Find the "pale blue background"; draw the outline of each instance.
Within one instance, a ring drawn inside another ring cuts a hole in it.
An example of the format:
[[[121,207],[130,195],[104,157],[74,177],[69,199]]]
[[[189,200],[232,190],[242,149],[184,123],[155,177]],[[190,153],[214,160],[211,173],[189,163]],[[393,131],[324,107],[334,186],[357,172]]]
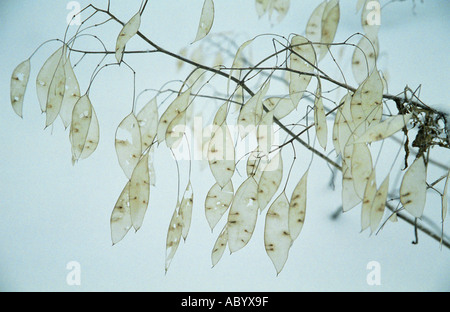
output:
[[[386,291],[450,291],[450,251],[441,248],[437,242],[419,232],[419,245],[412,245],[413,229],[403,222],[390,223],[376,236],[359,232],[359,209],[354,209],[334,221],[329,218],[339,205],[340,191],[326,188],[331,174],[317,158],[310,171],[307,221],[300,236],[293,246],[283,271],[277,276],[263,246],[263,216],[259,217],[254,237],[244,249],[230,256],[227,250],[217,266],[211,269],[210,252],[220,228],[211,233],[203,213],[203,204],[206,193],[213,182],[209,169],[200,170],[200,164],[194,164],[192,179],[195,193],[193,221],[187,241],[181,243],[168,273],[164,275],[164,261],[166,232],[176,201],[176,167],[168,152],[163,147],[155,156],[157,186],[151,190],[150,206],[142,228],[136,234],[131,232],[117,246],[111,246],[109,223],[110,214],[125,181],[114,152],[114,133],[119,122],[131,110],[132,74],[124,68],[112,67],[101,72],[92,86],[91,98],[100,122],[101,140],[97,150],[90,158],[72,166],[68,134],[59,121],[54,126],[44,130],[45,116],[40,114],[34,87],[36,74],[49,54],[57,48],[56,42],[46,45],[31,60],[32,72],[25,99],[23,120],[15,115],[9,104],[9,80],[14,67],[29,56],[39,44],[48,39],[62,38],[66,27],[67,1],[25,1],[1,0],[0,5],[1,66],[0,73],[0,145],[2,153],[0,187],[0,290],[7,291]],[[448,83],[449,60],[450,2],[442,0],[418,2],[414,10],[411,1],[390,4],[385,9],[380,30],[381,57],[380,66],[388,74],[390,93],[400,93],[406,85],[414,89],[422,84],[421,97],[426,103],[448,105],[449,94]],[[258,21],[253,1],[232,1],[216,0],[216,14],[213,32],[232,30],[241,34],[236,38],[239,44],[259,33],[302,34],[307,20],[317,1],[291,1],[291,7],[284,21],[272,27],[265,16]],[[199,0],[149,1],[140,30],[154,41],[170,51],[177,52],[195,38],[199,14],[203,1]],[[172,58],[144,54],[132,60],[132,64],[138,64],[137,91],[147,88],[160,88],[167,80],[184,78],[176,72]],[[341,1],[341,20],[337,40],[343,40],[356,31],[361,31],[359,16],[355,14],[355,1]],[[124,21],[130,18],[139,7],[140,1],[112,1],[112,11]],[[81,266],[81,286],[66,285],[66,263],[77,260]],[[368,286],[366,264],[377,260],[381,266],[381,286]],[[120,28],[116,23],[93,31],[104,35],[110,50]],[[440,203],[438,196],[431,196],[425,212],[439,224]],[[85,66],[77,70],[84,91],[93,67]],[[450,165],[449,152],[437,154],[440,162]],[[93,39],[86,39],[85,44],[94,50],[102,48]],[[295,167],[298,180],[306,165],[299,161]],[[328,73],[337,75],[337,69],[331,66]],[[137,48],[148,47],[136,41],[133,46]],[[101,8],[107,1],[94,1]],[[429,173],[438,178],[443,171]],[[309,162],[310,154],[305,152],[305,163]],[[187,166],[182,166],[184,183]],[[290,195],[294,181],[287,189]],[[100,58],[90,58],[95,64]]]

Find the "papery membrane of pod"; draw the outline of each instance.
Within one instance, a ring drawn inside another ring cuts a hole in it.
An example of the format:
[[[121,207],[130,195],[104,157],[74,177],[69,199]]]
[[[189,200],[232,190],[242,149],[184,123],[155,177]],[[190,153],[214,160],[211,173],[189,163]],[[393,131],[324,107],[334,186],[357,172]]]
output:
[[[14,69],[11,77],[10,88],[10,98],[12,107],[15,112],[18,116],[23,117],[22,113],[23,109],[23,105],[24,97],[26,89],[30,74],[30,58],[22,62]]]
[[[165,140],[167,147],[172,149],[177,148],[181,141],[186,130],[186,110],[182,112],[181,112],[170,122],[168,127],[167,128],[166,133]]]
[[[193,43],[203,38],[209,33],[214,21],[214,5],[213,0],[205,0],[203,6],[199,23],[196,37]]]
[[[314,48],[309,40],[302,36],[296,35],[291,40],[291,44],[292,50],[290,56],[289,68],[292,70],[302,72],[307,74],[299,74],[294,72],[290,72],[289,93],[291,99],[296,107],[298,104],[308,86],[311,79],[311,76],[314,72],[314,67],[316,63],[316,56]]]
[[[289,232],[289,202],[284,191],[274,200],[274,201],[269,208],[266,215],[264,234],[264,239],[265,249],[268,255],[275,267],[277,275],[280,273],[287,259],[292,242],[291,236]]]
[[[207,157],[210,169],[215,179],[220,186],[223,187],[229,182],[235,171],[235,151],[234,142],[226,122],[224,122],[221,127],[216,127],[208,146]]]
[[[171,121],[177,117],[181,113],[186,110],[189,104],[189,100],[191,93],[191,87],[178,96],[168,107],[165,112],[161,116],[158,124],[157,133],[157,139],[158,143],[163,142],[165,138],[167,129]]]
[[[336,114],[336,118],[338,118],[336,128],[336,133],[335,135],[337,139],[336,141],[339,146],[340,154],[344,154],[344,152],[346,145],[353,141],[355,125],[351,113],[351,104],[352,96],[348,93],[342,100],[343,105],[338,110]]]
[[[85,94],[78,100],[74,106],[72,114],[70,131],[69,136],[72,148],[72,158],[74,162],[79,159],[83,151],[86,144],[86,140],[88,135],[91,122],[92,118],[92,105],[89,98],[87,94]]]
[[[81,96],[80,89],[78,81],[76,77],[69,58],[68,57],[64,65],[65,75],[65,90],[61,105],[61,110],[60,108],[59,114],[63,123],[65,128],[66,128],[70,125],[71,121],[72,114],[73,108],[75,104]]]
[[[116,40],[115,57],[118,63],[122,62],[125,46],[130,39],[138,32],[140,26],[141,20],[141,16],[139,11],[124,25],[119,34]]]
[[[326,149],[328,137],[327,132],[328,132],[327,128],[327,124],[326,117],[323,105],[321,86],[320,80],[318,80],[318,84],[315,96],[314,109],[314,119],[316,134],[319,143],[324,150]]]
[[[379,42],[377,36],[373,37],[362,37],[357,44],[353,53],[352,58],[352,69],[353,75],[357,83],[361,84],[375,68],[379,52]]]
[[[263,113],[263,104],[262,106],[263,98],[268,91],[270,84],[270,80],[261,87],[259,91],[250,98],[242,107],[239,113],[237,122],[238,126],[238,129],[241,139],[245,138],[247,135],[256,129],[256,125],[259,123]]]
[[[234,68],[238,68],[243,66],[244,62],[244,58],[242,55],[242,51],[254,40],[252,39],[249,40],[245,41],[238,49],[236,53],[232,64],[227,83],[227,93],[229,93],[229,86],[231,79],[231,77],[239,78],[240,74],[240,71],[236,76]]]
[[[381,22],[381,6],[378,0],[371,0],[366,2],[362,9],[361,20],[361,24],[363,28],[365,34],[371,37],[377,37]]]
[[[176,208],[173,213],[169,226],[166,238],[166,246],[165,269],[166,274],[172,260],[180,243],[182,232],[182,222],[181,218],[179,214],[179,208],[180,202],[178,202]]]
[[[365,3],[367,1],[365,0],[357,0],[356,7],[356,13],[358,13],[361,9]]]
[[[205,211],[206,219],[212,231],[216,225],[228,209],[230,206],[234,196],[234,190],[233,185],[231,179],[223,188],[217,183],[214,184],[208,192],[205,201]]]
[[[280,185],[283,173],[283,164],[282,159],[281,152],[277,152],[265,167],[258,184],[258,204],[261,211],[264,210],[278,189]]]
[[[130,210],[129,203],[129,181],[125,186],[120,195],[116,203],[112,212],[110,220],[111,236],[112,244],[114,245],[123,239],[129,230],[132,226]]]
[[[322,34],[321,30],[322,24],[322,19],[325,7],[327,3],[327,0],[325,0],[317,6],[312,13],[307,23],[305,31],[306,37],[307,38],[312,42],[320,42],[321,40]],[[315,48],[316,52],[320,51],[320,45],[314,45],[314,50]]]
[[[218,53],[217,51],[216,57],[214,59],[212,66],[212,68],[219,69],[222,65],[223,67],[224,61],[223,56],[220,50]]]
[[[342,117],[342,112],[343,106],[350,95],[348,92],[344,97],[340,100],[338,109],[337,109],[333,126],[332,135],[332,140],[335,151],[337,156],[341,154],[341,150],[339,140],[339,128],[341,127],[341,123],[345,120],[341,119]],[[350,100],[348,100],[348,103],[350,103]]]
[[[257,12],[259,18],[265,14],[267,10],[270,1],[272,0],[256,0],[255,3],[256,12]]]
[[[50,85],[53,79],[58,65],[63,58],[63,54],[65,54],[65,47],[63,46],[56,51],[47,59],[42,67],[39,72],[36,79],[36,90],[38,99],[42,113],[46,111],[47,102],[49,90]]]
[[[332,0],[326,3],[322,17],[321,26],[321,40],[322,45],[320,47],[320,51],[318,61],[322,60],[328,52],[328,44],[332,43],[334,39],[339,22],[340,18],[340,11],[339,0]]]
[[[92,115],[91,120],[85,142],[82,152],[79,157],[81,159],[85,159],[91,155],[96,149],[98,145],[99,141],[99,124],[97,116],[93,107],[92,108]]]
[[[213,122],[213,126],[220,127],[226,120],[228,113],[228,102],[224,102],[226,103],[222,104],[216,113]]]
[[[293,191],[289,205],[289,233],[293,242],[299,235],[303,227],[304,222],[306,214],[307,194],[307,179],[309,170],[307,170],[297,184]]]
[[[141,135],[138,121],[134,113],[130,113],[122,120],[116,130],[115,137],[115,148],[119,163],[125,174],[129,179],[131,178],[133,171],[139,160],[142,151],[141,142]]]
[[[264,169],[268,163],[269,162],[268,155],[264,153],[259,151],[258,146],[256,149],[249,154],[246,165],[246,169],[247,175],[248,177],[253,176],[256,182],[259,183],[259,181],[264,170]]]
[[[278,12],[277,21],[277,22],[281,22],[283,20],[287,13],[289,9],[290,5],[290,0],[274,0],[272,1],[273,5],[273,9]]]
[[[156,184],[156,179],[154,165],[154,145],[152,145],[148,153],[149,155],[149,165],[150,183],[153,186],[157,185]]]
[[[141,226],[149,203],[150,187],[150,181],[148,165],[148,153],[143,155],[135,167],[130,180],[130,209],[132,224],[136,232]]]
[[[365,143],[353,144],[353,149],[351,163],[351,174],[353,178],[354,187],[356,192],[361,199],[365,198],[364,197],[364,193],[366,189],[366,185],[369,180],[373,170],[372,159],[371,153],[368,147]]]
[[[268,110],[273,112],[273,117],[279,120],[285,117],[291,113],[296,107],[295,106],[290,98],[272,97],[271,97],[264,100],[263,104]]]
[[[258,150],[264,154],[268,155],[271,151],[272,143],[274,139],[273,118],[273,111],[268,111],[263,117],[258,125],[257,130],[257,138]]]
[[[398,131],[405,127],[412,116],[412,113],[408,113],[410,114],[392,116],[381,122],[371,126],[358,138],[353,143],[368,143],[376,141],[382,140],[394,134]]]
[[[228,246],[231,253],[238,251],[248,243],[253,233],[257,219],[258,206],[257,191],[258,186],[253,177],[249,177],[241,184],[237,190],[229,211],[227,223],[228,233]]]
[[[400,188],[400,200],[404,208],[414,217],[419,218],[422,216],[426,201],[426,196],[427,186],[426,182],[427,170],[423,157],[424,156],[420,156],[414,160],[414,161],[404,174]]]
[[[228,235],[227,226],[225,223],[225,225],[218,237],[216,241],[212,250],[211,255],[212,267],[213,267],[218,263],[222,256],[225,250],[227,243],[228,239]]]
[[[363,199],[362,203],[361,216],[361,231],[363,231],[369,227],[370,225],[371,216],[371,212],[377,190],[376,181],[376,177],[375,170],[373,170],[368,181],[366,185]]]
[[[379,225],[384,214],[385,208],[389,187],[389,174],[382,183],[379,188],[376,192],[373,202],[371,210],[370,219],[370,224],[371,232],[374,233],[376,229]]]
[[[444,221],[446,217],[448,209],[448,184],[450,177],[450,171],[449,169],[444,185],[444,187],[441,199],[442,205],[442,221]]]
[[[46,127],[52,124],[59,114],[64,96],[65,90],[66,81],[65,70],[65,58],[61,58],[59,61],[48,89],[48,94],[46,106]]]
[[[358,137],[366,131],[368,127],[379,122],[382,116],[383,109],[383,105],[382,101],[383,97],[383,84],[380,76],[378,70],[374,69],[370,75],[357,89],[352,97],[351,104],[351,112],[353,120],[355,123],[355,135]]]
[[[182,236],[184,240],[186,240],[190,227],[192,215],[193,201],[194,196],[191,182],[189,181],[187,186],[184,192],[182,200],[180,205],[179,212],[182,222]]]
[[[154,97],[140,110],[136,117],[138,122],[141,134],[142,152],[143,152],[152,145],[154,139],[156,135],[158,124],[158,110],[156,97]]]
[[[362,199],[358,194],[355,189],[354,184],[354,179],[352,175],[351,164],[351,156],[353,152],[353,145],[347,145],[344,150],[343,156],[342,169],[342,203],[344,212],[348,211],[360,203]]]

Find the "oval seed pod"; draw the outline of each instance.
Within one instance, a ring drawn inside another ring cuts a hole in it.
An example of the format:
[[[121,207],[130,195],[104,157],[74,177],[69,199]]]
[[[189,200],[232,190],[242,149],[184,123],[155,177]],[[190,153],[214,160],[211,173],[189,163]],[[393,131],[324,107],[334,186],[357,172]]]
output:
[[[289,207],[289,232],[293,242],[299,235],[303,227],[304,222],[306,213],[307,193],[307,178],[309,170],[307,170],[302,177],[296,186],[291,196]]]
[[[225,223],[225,225],[218,237],[216,241],[212,250],[211,256],[212,266],[213,267],[218,263],[222,256],[226,247],[228,239],[228,235],[227,226]]]
[[[42,67],[39,72],[36,78],[36,90],[38,99],[42,112],[46,112],[47,101],[49,92],[49,88],[55,74],[55,72],[61,60],[65,58],[65,46],[63,46],[57,50],[47,59]]]
[[[357,89],[351,99],[351,112],[352,118],[355,123],[355,135],[358,137],[364,133],[368,127],[379,122],[382,116],[383,106],[383,82],[376,67],[369,76]]]
[[[193,202],[193,198],[194,196],[191,181],[190,183],[190,179],[184,192],[182,200],[180,205],[179,212],[181,218],[182,224],[182,236],[184,240],[186,240],[190,227],[192,215]]]
[[[132,174],[130,181],[130,209],[132,224],[136,232],[141,226],[149,203],[150,187],[150,181],[148,163],[148,153],[143,155],[135,167]]]
[[[354,187],[356,192],[361,199],[363,199],[366,185],[369,180],[373,170],[372,159],[371,153],[368,147],[364,142],[359,144],[354,144],[353,149],[351,163],[351,174],[353,178]]]
[[[156,135],[158,124],[158,110],[156,97],[154,97],[140,110],[136,117],[138,122],[141,134],[142,152],[143,152],[152,145],[153,142]]]
[[[123,239],[129,230],[132,226],[130,210],[129,203],[129,181],[125,186],[120,195],[116,203],[112,212],[110,220],[111,236],[112,244],[114,245]]]
[[[119,64],[122,60],[125,47],[125,46],[130,39],[138,32],[140,25],[141,21],[141,17],[140,12],[138,12],[124,25],[119,34],[116,40],[115,55],[117,61]]]
[[[257,146],[257,148],[250,153],[248,157],[246,165],[246,169],[247,175],[248,177],[253,176],[256,182],[259,183],[260,179],[265,167],[268,163],[269,162],[268,155],[259,151]]]
[[[340,18],[340,11],[339,0],[332,0],[326,3],[322,17],[321,26],[321,38],[320,42],[321,42],[319,55],[318,60],[322,60],[326,55],[328,51],[328,44],[332,43],[334,39],[339,22]]]
[[[213,24],[214,18],[214,4],[212,0],[205,0],[203,6],[199,23],[196,37],[193,43],[205,37],[210,31]]]
[[[230,252],[232,253],[237,251],[244,247],[249,241],[253,233],[256,224],[258,208],[257,191],[257,184],[253,177],[249,177],[240,185],[236,193],[229,212],[227,224],[228,230],[228,244]]]
[[[375,170],[373,170],[367,183],[366,186],[363,199],[361,213],[361,231],[363,231],[369,227],[371,223],[371,212],[374,201],[375,196],[377,191],[376,180]]]
[[[351,156],[353,152],[353,145],[347,145],[344,150],[342,166],[342,203],[344,212],[348,211],[360,203],[362,199],[358,194],[355,189],[354,185],[355,185],[351,170]]]
[[[66,64],[65,54],[60,58],[50,83],[48,90],[47,100],[45,114],[46,112],[46,127],[52,124],[59,114],[64,96],[65,92],[66,85],[65,62]]]
[[[292,50],[290,54],[289,67],[292,70],[310,74],[301,74],[293,72],[290,72],[289,77],[289,95],[295,107],[297,107],[299,102],[308,86],[310,82],[312,75],[314,72],[314,67],[316,63],[316,56],[314,48],[310,41],[306,38],[302,36],[296,35],[291,40],[291,48]]]
[[[355,143],[369,143],[385,139],[385,138],[389,137],[397,132],[407,125],[413,114],[411,113],[404,115],[397,115],[389,117],[385,120],[379,123],[373,125],[368,128],[360,137],[355,140]]]
[[[387,197],[388,193],[389,183],[389,174],[382,183],[376,193],[373,202],[370,215],[370,224],[371,232],[373,233],[379,225],[384,214]]]
[[[273,117],[279,120],[289,115],[295,108],[295,106],[290,98],[272,97],[271,97],[264,100],[263,104],[268,110],[273,112]]]
[[[352,97],[349,93],[341,100],[342,106],[338,110],[336,114],[336,118],[338,118],[336,126],[336,142],[341,155],[343,155],[346,147],[349,143],[353,142],[354,138],[355,125],[351,113],[351,103]]]
[[[189,104],[189,100],[191,92],[191,87],[175,98],[175,99],[168,107],[165,112],[161,116],[158,124],[157,133],[157,139],[158,143],[163,142],[165,138],[167,130],[171,121],[175,119],[179,114],[186,110]]]
[[[422,216],[426,201],[426,194],[427,188],[426,181],[427,171],[423,156],[422,156],[415,159],[415,160],[407,170],[404,175],[402,181],[400,188],[400,200],[406,210],[412,215],[417,218],[420,218]]]
[[[85,143],[82,151],[79,157],[81,159],[85,159],[91,155],[96,149],[98,145],[99,141],[99,123],[93,105],[92,108],[92,114],[88,132],[87,133]]]
[[[379,42],[377,36],[369,37],[366,33],[367,39],[366,37],[362,37],[357,44],[353,53],[352,58],[352,69],[353,75],[357,83],[361,84],[369,75],[376,67],[376,63],[379,53]]]
[[[220,186],[223,187],[229,182],[235,171],[235,153],[234,142],[226,122],[224,122],[221,127],[218,127],[213,134],[209,143],[208,148],[207,157],[210,169],[215,179]]]
[[[244,62],[244,57],[242,56],[242,52],[253,40],[254,39],[250,39],[243,43],[238,49],[235,55],[231,68],[238,68],[243,66]],[[227,83],[227,93],[229,93],[229,86],[231,79],[231,77],[239,78],[240,74],[240,70],[236,76],[235,70],[231,69],[229,75],[229,77]]]
[[[134,113],[130,113],[122,120],[116,130],[115,137],[115,148],[119,163],[124,172],[126,176],[130,179],[134,169],[139,161],[140,156],[142,151],[141,142],[141,135],[138,121]]]
[[[321,41],[322,33],[321,29],[322,25],[322,19],[325,7],[327,3],[327,1],[325,0],[317,6],[313,11],[307,23],[305,31],[306,37],[312,42],[319,42]],[[314,45],[316,52],[319,52],[320,46],[321,45]]]
[[[321,86],[320,80],[318,78],[318,83],[316,92],[315,96],[314,109],[314,121],[317,139],[318,139],[319,143],[324,150],[326,149],[328,135],[327,137],[327,126],[326,117],[323,105]]]
[[[233,185],[231,179],[223,188],[217,183],[214,184],[208,192],[205,201],[205,212],[206,218],[212,231],[216,225],[224,214],[228,209],[233,199],[234,195],[234,190]]]
[[[19,64],[14,70],[11,77],[10,88],[10,98],[12,107],[15,112],[18,116],[23,117],[22,113],[23,109],[23,102],[26,89],[30,74],[30,59],[27,59]]]
[[[76,77],[69,58],[67,60],[64,66],[65,76],[66,76],[65,83],[65,90],[59,114],[63,122],[65,129],[70,125],[71,121],[72,114],[73,108],[75,104],[81,96],[79,84]]]
[[[282,177],[283,173],[283,164],[282,159],[281,152],[277,152],[265,167],[258,184],[258,204],[261,211],[264,210],[278,189],[281,182]]]
[[[181,141],[186,130],[186,110],[183,110],[185,111],[179,113],[169,124],[167,128],[165,138],[166,146],[171,149],[173,149],[177,148]]]
[[[181,218],[179,214],[179,208],[180,202],[178,202],[171,219],[170,222],[166,238],[166,246],[165,269],[166,274],[169,267],[179,245],[181,239],[182,231],[182,222]]]
[[[261,118],[263,113],[263,108],[262,104],[263,98],[267,92],[270,85],[270,80],[261,87],[259,91],[250,98],[242,107],[239,113],[237,121],[238,127],[239,132],[241,139],[244,139],[248,134],[252,132],[256,129],[256,125],[259,124]]]
[[[281,271],[287,259],[292,242],[291,236],[289,232],[289,202],[284,191],[274,200],[274,201],[269,208],[266,215],[264,234],[264,239],[265,249],[274,266],[278,275]]]
[[[264,155],[268,155],[270,152],[272,147],[272,143],[274,139],[273,119],[274,121],[273,111],[268,111],[263,117],[258,125],[257,130],[257,138],[258,150]]]
[[[85,94],[78,100],[74,106],[72,113],[71,124],[69,135],[70,140],[72,148],[72,157],[73,161],[77,161],[80,157],[83,151],[86,144],[86,140],[88,135],[92,119],[92,106],[89,98],[87,94]]]

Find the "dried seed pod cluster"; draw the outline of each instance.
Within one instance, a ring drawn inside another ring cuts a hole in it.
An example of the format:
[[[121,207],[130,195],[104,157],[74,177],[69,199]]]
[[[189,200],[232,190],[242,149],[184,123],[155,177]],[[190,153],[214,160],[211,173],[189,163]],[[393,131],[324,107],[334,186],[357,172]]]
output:
[[[227,247],[232,254],[245,247],[253,236],[259,216],[264,213],[264,247],[278,275],[282,271],[294,242],[302,232],[306,216],[309,167],[296,177],[292,169],[286,174],[286,161],[283,157],[284,146],[298,142],[331,163],[323,152],[334,147],[334,155],[341,160],[341,186],[342,210],[347,211],[361,206],[361,230],[377,231],[382,224],[390,191],[390,171],[377,186],[377,162],[373,160],[373,145],[404,131],[407,136],[408,126],[420,124],[420,110],[413,107],[408,99],[401,103],[396,99],[398,115],[385,107],[386,82],[377,66],[379,25],[374,20],[367,0],[357,1],[357,11],[361,11],[361,23],[365,34],[355,46],[350,65],[357,87],[353,88],[326,75],[318,65],[332,50],[340,19],[340,4],[338,0],[324,0],[316,6],[307,22],[304,35],[294,33],[279,50],[253,67],[246,54],[257,37],[245,41],[233,51],[231,67],[224,67],[223,50],[218,52],[211,67],[204,65],[204,46],[198,45],[188,61],[196,67],[188,76],[170,103],[159,107],[157,99],[162,90],[137,112],[134,98],[132,109],[117,126],[115,137],[115,149],[118,163],[125,176],[125,184],[113,208],[110,218],[111,238],[113,245],[121,241],[132,227],[137,231],[142,227],[150,202],[150,188],[155,185],[153,155],[155,147],[165,147],[174,152],[186,137],[193,102],[202,96],[201,89],[218,75],[226,84],[226,96],[203,96],[223,100],[212,118],[212,130],[209,138],[202,137],[201,145],[214,182],[204,199],[204,213],[211,231],[224,222],[211,251],[212,267],[217,266]],[[82,93],[70,59],[74,41],[69,41],[57,49],[45,62],[36,77],[36,91],[39,104],[46,117],[45,127],[52,125],[59,116],[65,128],[69,128],[73,162],[89,157],[97,148],[99,141],[99,121],[87,91]],[[428,150],[431,145],[421,146],[414,161],[404,172],[398,194],[400,206],[414,218],[421,218],[425,208],[427,193]],[[177,195],[175,208],[168,223],[166,240],[165,271],[169,269],[182,238],[186,240],[190,229],[194,208],[194,190],[189,170],[189,180]],[[124,64],[125,47],[128,42],[143,36],[140,31],[143,8],[124,24],[110,14],[111,19],[123,25],[115,41],[115,50],[105,54],[114,54],[114,65]],[[30,76],[30,57],[17,66],[12,72],[10,98],[13,111],[22,118],[25,93]],[[204,0],[194,44],[210,34],[214,20],[214,0]],[[279,21],[285,17],[290,5],[290,0],[255,0],[258,17],[277,11]],[[243,174],[238,169],[239,158],[237,146],[241,141],[252,139],[257,145],[245,154]],[[292,127],[301,126],[302,130],[297,134],[279,120],[299,119],[299,113],[308,97],[313,105]],[[346,92],[332,110],[328,106],[331,93],[328,82],[344,88]],[[450,173],[446,172],[442,194],[442,222],[447,214],[447,192]],[[273,78],[277,71],[283,71],[285,87],[282,94],[275,95],[270,92],[279,87]],[[313,130],[319,146],[302,141],[300,136]],[[264,61],[285,56],[281,66],[266,68]],[[292,138],[280,143],[274,139],[277,131],[285,131]],[[420,144],[426,135],[423,124],[413,146]],[[269,74],[250,87],[249,83],[263,71]],[[205,72],[213,74],[209,81],[202,85]],[[185,49],[177,60],[187,62]],[[233,133],[229,128],[234,123],[238,130]],[[158,52],[174,55],[156,46]],[[313,125],[309,124],[309,113],[313,114]],[[370,5],[379,5],[379,1],[370,1]],[[232,113],[232,104],[239,108]],[[282,187],[284,177],[287,183]]]

